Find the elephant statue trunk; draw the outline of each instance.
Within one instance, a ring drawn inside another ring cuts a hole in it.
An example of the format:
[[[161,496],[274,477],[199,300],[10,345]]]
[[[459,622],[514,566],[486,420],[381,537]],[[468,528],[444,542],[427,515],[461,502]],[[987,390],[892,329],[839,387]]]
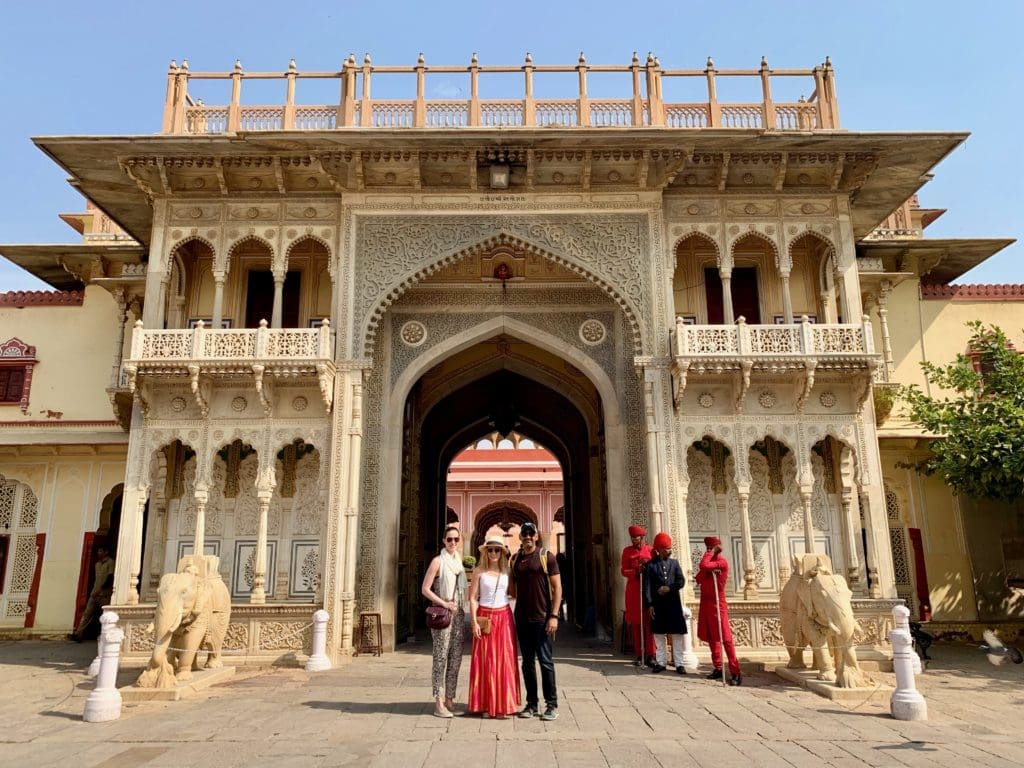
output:
[[[184,608],[181,601],[180,574],[165,574],[161,579],[158,591],[158,607],[150,627],[154,634],[154,649],[147,667],[140,675],[136,683],[137,687],[156,688],[173,688],[177,683],[173,666],[168,657],[173,635],[182,623]],[[170,658],[177,660],[177,651],[170,650]]]

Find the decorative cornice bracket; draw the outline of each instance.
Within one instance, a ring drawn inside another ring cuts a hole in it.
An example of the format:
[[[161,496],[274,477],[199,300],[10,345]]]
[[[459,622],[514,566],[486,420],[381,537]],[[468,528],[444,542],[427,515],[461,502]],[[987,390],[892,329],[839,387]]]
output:
[[[672,371],[673,405],[675,410],[679,409],[686,387],[688,374],[690,363],[688,360],[677,360],[673,362]]]
[[[201,369],[199,365],[188,365],[188,370],[190,378],[190,388],[203,418],[208,417],[211,391],[212,386],[209,381],[202,380],[200,376]]]
[[[251,366],[254,376],[254,381],[255,387],[266,417],[270,417],[273,412],[273,386],[271,377],[265,377],[266,367],[261,364],[254,364]]]
[[[729,169],[730,167],[731,154],[728,152],[722,152],[722,162],[719,173],[719,177],[717,187],[719,192],[724,192],[726,188]]]
[[[335,370],[333,365],[328,363],[318,363],[317,367],[318,381],[321,394],[327,413],[331,412],[334,396],[334,388]]]
[[[744,399],[751,383],[751,375],[753,367],[753,362],[749,360],[740,360],[740,369],[737,373],[734,379],[734,410],[737,415],[743,412]]]
[[[813,358],[808,358],[805,362],[802,384],[795,402],[795,408],[798,414],[802,414],[813,389],[817,364],[817,360]]]

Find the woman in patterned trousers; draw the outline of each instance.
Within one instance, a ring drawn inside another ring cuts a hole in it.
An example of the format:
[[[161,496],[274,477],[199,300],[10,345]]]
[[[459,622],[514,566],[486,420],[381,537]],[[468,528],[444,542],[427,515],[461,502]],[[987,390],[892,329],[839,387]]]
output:
[[[450,624],[444,629],[432,629],[433,654],[432,673],[432,689],[435,702],[434,716],[451,719],[463,650],[467,581],[460,550],[460,530],[453,526],[445,528],[443,536],[444,547],[428,566],[421,588],[422,595],[435,605],[448,608],[452,613]]]

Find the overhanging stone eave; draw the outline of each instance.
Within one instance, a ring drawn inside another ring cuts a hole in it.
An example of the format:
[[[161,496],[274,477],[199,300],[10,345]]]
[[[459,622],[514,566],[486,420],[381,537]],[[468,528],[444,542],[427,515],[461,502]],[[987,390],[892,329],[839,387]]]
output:
[[[109,262],[136,264],[141,262],[147,251],[137,243],[107,243],[42,244],[0,244],[0,255],[11,261],[58,290],[79,290],[84,284],[65,267],[68,262],[84,264],[96,258]]]
[[[857,244],[858,254],[866,256],[907,255],[926,257],[939,257],[939,261],[921,277],[929,284],[945,284],[957,279],[965,273],[1016,242],[1016,238],[935,238],[924,237],[918,238],[876,240],[865,240]]]
[[[759,152],[876,153],[879,157],[878,166],[852,195],[854,236],[861,238],[927,181],[929,171],[967,137],[967,132],[928,132],[772,131],[757,129],[624,128],[434,129],[337,129],[329,131],[272,131],[203,136],[179,135],[73,136],[39,136],[32,141],[71,176],[71,183],[144,246],[149,245],[153,212],[147,194],[121,169],[120,160],[137,156],[230,158],[235,156],[276,155],[365,150],[484,149],[497,146],[539,149],[570,147],[619,149],[680,150],[687,152]]]

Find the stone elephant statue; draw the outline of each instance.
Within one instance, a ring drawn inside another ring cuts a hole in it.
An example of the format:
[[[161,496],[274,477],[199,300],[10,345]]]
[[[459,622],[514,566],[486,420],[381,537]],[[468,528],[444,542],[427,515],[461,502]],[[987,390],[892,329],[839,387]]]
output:
[[[803,582],[802,573],[802,557],[793,555],[791,565],[791,576],[780,592],[779,608],[780,612],[780,628],[789,658],[787,669],[806,669],[804,651],[809,642],[806,624],[809,618],[802,608],[800,593]]]
[[[206,555],[201,557],[185,556],[179,562],[177,572],[162,575],[158,589],[156,609],[152,625],[155,641],[154,649],[147,667],[139,676],[136,686],[151,688],[168,688],[192,678],[192,671],[199,669],[197,657],[199,649],[204,647],[209,650],[205,668],[222,667],[220,653],[229,622],[231,607],[230,594],[219,573],[219,557]]]
[[[870,681],[859,668],[854,647],[854,637],[859,627],[854,617],[852,607],[852,594],[842,576],[832,573],[831,559],[826,555],[813,553],[793,557],[793,572],[780,596],[780,624],[790,657],[789,668],[804,668],[803,650],[806,645],[811,646],[818,679],[835,683],[840,687],[857,687],[868,685]]]

